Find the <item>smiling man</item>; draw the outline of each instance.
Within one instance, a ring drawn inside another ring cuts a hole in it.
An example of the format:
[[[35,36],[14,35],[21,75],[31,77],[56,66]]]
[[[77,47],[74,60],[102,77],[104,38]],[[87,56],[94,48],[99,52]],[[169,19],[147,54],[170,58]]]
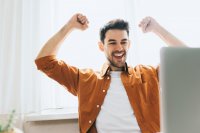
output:
[[[69,34],[69,33],[75,29],[86,30],[89,23],[87,17],[81,14],[75,14],[61,30],[52,37],[47,42],[41,50],[36,59],[35,62],[39,70],[43,71],[46,75],[55,80],[66,88],[69,92],[78,97],[79,105],[79,125],[81,133],[153,133],[160,132],[160,122],[159,99],[159,90],[158,69],[151,66],[139,65],[133,67],[129,67],[126,62],[127,53],[130,46],[129,33],[129,27],[128,22],[120,19],[113,20],[107,23],[100,31],[100,36],[99,49],[104,52],[107,59],[102,68],[101,72],[96,72],[91,69],[85,69],[83,70],[73,66],[71,66],[63,61],[56,58],[57,53],[63,41]],[[184,44],[161,26],[151,17],[146,17],[141,22],[139,26],[144,33],[151,31],[157,35],[169,45],[174,46],[184,46]]]
[[[122,70],[124,67],[127,55],[127,52],[130,46],[129,35],[129,30],[128,23],[123,20],[118,19],[116,20],[110,21],[107,25],[100,30],[100,38],[99,47],[102,52],[103,50],[105,54],[109,64],[110,64],[110,66],[113,71]],[[105,46],[106,44],[106,48]]]

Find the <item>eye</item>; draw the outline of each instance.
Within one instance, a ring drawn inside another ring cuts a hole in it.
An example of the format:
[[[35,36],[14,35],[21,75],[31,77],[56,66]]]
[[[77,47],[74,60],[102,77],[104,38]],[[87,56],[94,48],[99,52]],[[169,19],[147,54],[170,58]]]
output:
[[[122,45],[123,43],[123,45],[128,43],[126,42],[121,42]]]
[[[108,44],[112,45],[115,45],[117,43],[115,42],[112,42]]]

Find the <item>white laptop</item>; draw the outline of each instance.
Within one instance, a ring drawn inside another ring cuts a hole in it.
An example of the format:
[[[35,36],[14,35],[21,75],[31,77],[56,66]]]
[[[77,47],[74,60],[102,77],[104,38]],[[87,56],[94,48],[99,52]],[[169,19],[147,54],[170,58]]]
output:
[[[160,72],[161,94],[161,129],[163,133],[200,133],[200,48],[177,48],[167,47],[161,49],[161,57]]]

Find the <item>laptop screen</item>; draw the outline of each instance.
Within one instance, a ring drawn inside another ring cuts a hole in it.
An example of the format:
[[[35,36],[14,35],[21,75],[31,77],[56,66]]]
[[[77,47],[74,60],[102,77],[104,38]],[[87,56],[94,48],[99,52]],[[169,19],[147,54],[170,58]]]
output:
[[[195,133],[200,132],[200,48],[177,48],[167,47],[161,49],[161,58],[160,73],[161,95],[161,128],[164,133]]]

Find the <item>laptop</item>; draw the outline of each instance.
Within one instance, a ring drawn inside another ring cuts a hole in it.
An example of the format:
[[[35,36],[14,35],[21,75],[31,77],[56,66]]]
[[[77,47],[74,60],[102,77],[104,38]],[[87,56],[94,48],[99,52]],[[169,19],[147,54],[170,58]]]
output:
[[[160,75],[161,99],[161,131],[164,133],[200,133],[200,48],[178,48],[166,47],[161,49],[161,53]]]

